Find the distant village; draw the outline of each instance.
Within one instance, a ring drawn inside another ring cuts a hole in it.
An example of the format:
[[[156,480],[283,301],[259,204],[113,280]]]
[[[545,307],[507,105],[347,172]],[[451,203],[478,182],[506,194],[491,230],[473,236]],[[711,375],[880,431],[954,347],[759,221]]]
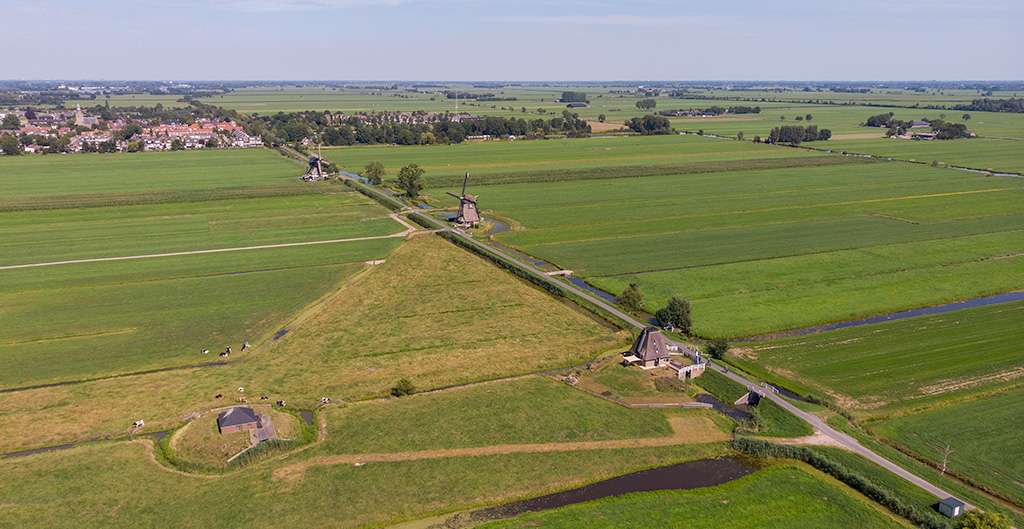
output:
[[[20,150],[4,145],[4,154],[161,151],[214,148],[252,148],[264,146],[261,136],[247,134],[241,125],[229,119],[199,118],[189,122],[138,119],[122,116],[106,119],[88,114],[79,106],[72,110],[61,109],[49,110],[0,110],[0,122],[3,126],[0,136],[9,135],[16,136]]]

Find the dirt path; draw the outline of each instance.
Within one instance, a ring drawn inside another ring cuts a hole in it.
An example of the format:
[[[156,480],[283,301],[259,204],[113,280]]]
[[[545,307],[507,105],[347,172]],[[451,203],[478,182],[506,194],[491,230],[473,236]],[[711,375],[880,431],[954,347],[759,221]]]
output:
[[[724,441],[730,439],[730,435],[720,431],[706,418],[695,418],[671,417],[669,421],[673,431],[672,435],[664,437],[619,439],[612,440],[550,443],[518,444],[505,444],[476,447],[441,449],[383,453],[347,454],[322,456],[276,469],[273,474],[276,479],[286,481],[296,481],[302,479],[307,469],[314,466],[324,466],[344,464],[359,465],[372,462],[396,462],[433,459],[533,453],[567,452],[645,447],[656,447]]]

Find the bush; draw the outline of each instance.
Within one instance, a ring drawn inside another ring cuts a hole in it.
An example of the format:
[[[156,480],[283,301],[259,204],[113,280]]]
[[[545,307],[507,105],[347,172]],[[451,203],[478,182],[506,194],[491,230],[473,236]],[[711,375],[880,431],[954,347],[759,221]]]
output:
[[[705,347],[705,353],[709,356],[715,359],[722,359],[730,347],[724,339],[717,339],[708,343]]]
[[[395,397],[400,397],[414,394],[416,390],[415,386],[410,380],[403,378],[391,389],[391,395]]]

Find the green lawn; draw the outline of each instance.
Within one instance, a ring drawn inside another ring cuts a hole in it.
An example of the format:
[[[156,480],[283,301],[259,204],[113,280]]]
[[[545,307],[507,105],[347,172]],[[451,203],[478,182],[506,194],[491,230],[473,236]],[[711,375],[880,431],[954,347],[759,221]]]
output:
[[[741,363],[752,362],[835,397],[848,409],[865,411],[887,406],[894,408],[921,406],[921,399],[938,398],[964,390],[977,390],[1012,379],[1024,361],[1024,352],[1019,345],[1024,336],[1024,302],[1015,302],[852,328],[752,345],[735,360]]]
[[[751,412],[756,414],[759,423],[757,434],[770,437],[797,437],[811,435],[813,431],[810,425],[785,410],[773,402],[767,399],[762,399],[757,406],[752,408]],[[731,405],[747,392],[747,388],[727,378],[723,375],[709,368],[701,377],[695,379],[695,383],[722,402],[727,405]]]
[[[569,270],[609,292],[617,293],[633,282],[640,284],[648,311],[658,309],[670,295],[682,295],[693,302],[697,334],[709,336],[747,335],[857,317],[1021,288],[1024,275],[1024,211],[1020,206],[1024,182],[901,163],[876,163],[592,180],[581,180],[484,186],[477,190],[484,213],[493,212],[514,220],[525,229],[498,235],[499,240]],[[713,150],[719,141],[703,140]]]
[[[548,378],[537,377],[523,380],[488,384],[453,392],[407,397],[393,401],[359,404],[328,410],[327,417],[331,429],[325,449],[338,453],[387,452],[509,444],[586,441],[669,436],[672,432],[662,412],[653,410],[632,410],[595,397]]]
[[[1018,386],[1002,394],[937,407],[921,413],[893,418],[870,426],[873,432],[904,447],[916,455],[937,464],[942,462],[947,446],[952,450],[948,459],[948,469],[1020,505],[1024,502],[1024,451],[1024,433],[1021,428],[1024,409],[1024,387]],[[1018,315],[1017,328],[1023,320]]]
[[[515,518],[485,524],[480,528],[493,529],[545,528],[550,529],[579,527],[583,519],[590,528],[656,527],[667,528],[713,527],[722,529],[743,528],[770,528],[789,529],[833,527],[855,527],[859,529],[909,527],[907,523],[892,517],[864,498],[819,473],[802,466],[774,466],[721,486],[683,491],[662,491],[630,494],[565,507],[549,511],[525,514]]]

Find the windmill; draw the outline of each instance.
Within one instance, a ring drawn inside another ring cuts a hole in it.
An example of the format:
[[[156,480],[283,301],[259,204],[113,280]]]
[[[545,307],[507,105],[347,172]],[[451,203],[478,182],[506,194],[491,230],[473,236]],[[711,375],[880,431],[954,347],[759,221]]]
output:
[[[322,157],[320,153],[320,146],[318,143],[317,155],[309,157],[308,167],[302,178],[303,181],[315,181],[325,179],[325,175],[322,166]]]
[[[464,227],[475,227],[481,220],[477,207],[477,196],[466,194],[466,187],[468,183],[469,172],[466,172],[462,188],[461,196],[450,192],[448,194],[460,200],[458,215],[454,219],[457,226]]]

